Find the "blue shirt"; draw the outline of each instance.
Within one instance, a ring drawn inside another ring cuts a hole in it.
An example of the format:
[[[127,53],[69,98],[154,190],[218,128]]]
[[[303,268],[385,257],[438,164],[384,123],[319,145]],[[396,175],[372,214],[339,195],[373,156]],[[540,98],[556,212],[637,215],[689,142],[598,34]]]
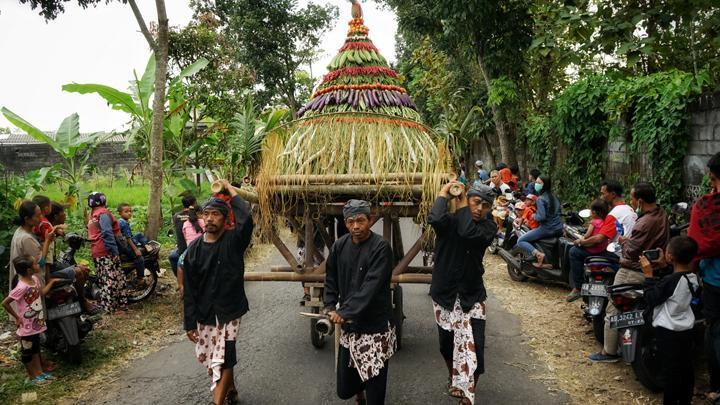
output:
[[[483,182],[488,180],[489,178],[488,172],[483,169],[479,169],[477,172],[479,180],[483,181]]]
[[[120,230],[122,235],[128,238],[132,238],[133,234],[132,233],[131,227],[129,222],[122,218],[118,219]]]
[[[559,200],[553,195],[546,193],[542,193],[538,198],[536,203],[537,209],[534,218],[539,223],[539,227],[550,232],[556,232],[563,229],[563,225],[561,217],[561,208]]]
[[[720,257],[712,257],[714,258],[704,259],[700,261],[699,266],[703,277],[703,281],[716,287],[720,287]]]

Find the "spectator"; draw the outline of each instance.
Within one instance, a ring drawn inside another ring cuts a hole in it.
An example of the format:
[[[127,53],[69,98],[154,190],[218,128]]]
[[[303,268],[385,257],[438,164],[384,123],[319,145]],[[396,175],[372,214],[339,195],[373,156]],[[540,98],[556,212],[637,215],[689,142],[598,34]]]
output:
[[[514,197],[510,188],[506,183],[502,181],[499,171],[493,170],[490,174],[490,185],[493,189],[496,195],[500,196],[501,195],[505,196],[506,199],[510,201],[514,199]]]
[[[698,252],[696,257],[703,280],[702,299],[706,324],[705,337],[706,353],[710,378],[710,391],[707,396],[712,400],[720,399],[720,236],[720,152],[712,156],[707,164],[711,188],[710,192],[702,197],[693,205],[688,233],[698,244]]]
[[[622,251],[620,261],[621,267],[616,274],[613,283],[615,285],[629,283],[644,283],[644,278],[640,263],[641,252],[665,247],[669,237],[669,227],[667,215],[663,209],[657,205],[655,188],[650,183],[640,182],[633,187],[630,193],[630,203],[638,214],[638,219],[632,228],[630,236],[622,241]],[[603,351],[589,355],[589,359],[594,362],[616,362],[621,357],[617,354],[618,346],[618,331],[609,328],[609,318],[619,312],[610,301],[606,308]]]
[[[528,177],[528,182],[525,187],[525,193],[526,195],[535,194],[535,190],[534,185],[537,179],[540,175],[541,174],[539,170],[537,169],[531,169],[529,174]]]
[[[52,209],[51,200],[47,196],[41,195],[37,195],[32,198],[32,202],[39,206],[41,211],[40,222],[37,226],[33,228],[33,232],[41,243],[43,243],[45,235],[52,226],[46,217],[49,215]]]
[[[31,383],[38,386],[45,385],[56,379],[48,372],[44,372],[40,352],[40,334],[47,330],[45,322],[45,311],[42,297],[46,295],[58,279],[53,279],[45,286],[41,279],[39,264],[35,257],[28,255],[22,255],[12,259],[12,264],[19,277],[17,285],[2,302],[3,307],[14,321],[17,327],[17,334],[20,340],[21,354],[21,360],[25,366]],[[51,230],[46,233],[45,238],[55,238]],[[11,304],[14,303],[15,309]]]
[[[623,193],[623,187],[618,181],[609,180],[601,184],[601,196],[610,206],[609,218],[616,224],[616,237],[610,242],[617,242],[630,236],[634,225],[638,217],[637,213],[629,206],[625,202],[622,197]]]
[[[102,311],[98,306],[93,305],[85,298],[85,286],[89,272],[89,268],[85,265],[77,265],[64,268],[59,268],[54,260],[49,260],[55,256],[54,247],[56,246],[55,241],[51,241],[46,260],[49,267],[51,277],[72,280],[84,311],[90,315],[95,315]],[[64,225],[65,227],[66,215],[65,206],[57,202],[52,202],[52,208],[50,213],[47,218],[55,229],[57,235]]]
[[[572,290],[567,297],[567,301],[571,302],[580,298],[580,292],[584,278],[584,262],[590,256],[604,256],[611,255],[616,257],[614,254],[606,251],[607,246],[610,240],[614,239],[617,231],[614,219],[609,217],[608,212],[608,206],[604,199],[597,199],[591,205],[591,219],[590,224],[586,233],[582,238],[575,241],[569,253],[570,257],[570,278]]]
[[[188,246],[195,240],[203,234],[205,230],[205,225],[204,220],[198,217],[199,208],[192,206],[188,208],[188,220],[185,221],[182,228],[183,236]],[[183,284],[183,265],[185,256],[184,251],[179,258],[177,269],[178,288],[182,297],[184,291]]]
[[[173,274],[177,275],[178,261],[180,256],[187,248],[187,242],[184,237],[183,232],[183,225],[188,218],[188,212],[192,206],[193,210],[197,205],[196,199],[192,194],[186,193],[185,194],[182,199],[183,210],[173,215],[173,223],[174,233],[176,240],[176,249],[170,252],[168,259],[170,263]]]
[[[518,226],[526,225],[530,229],[536,229],[539,225],[534,217],[537,211],[536,200],[537,202],[537,196],[533,194],[530,194],[525,197],[524,202],[524,209],[521,215],[517,220],[518,222]]]
[[[133,234],[131,226],[129,222],[133,215],[133,210],[131,205],[127,203],[120,203],[117,208],[120,218],[118,222],[121,234],[126,243],[119,246],[121,256],[127,260],[134,263],[136,271],[135,287],[142,289],[146,286],[144,278],[145,274],[145,267],[144,258],[140,248],[147,243],[147,238],[141,233]]]
[[[482,160],[477,160],[475,163],[476,172],[477,174],[477,178],[476,183],[472,184],[474,188],[478,181],[482,184],[488,181],[486,180],[489,180],[489,175],[487,171],[483,169],[484,163]]]
[[[514,163],[512,164],[511,164],[509,168],[511,172],[511,180],[512,181],[507,184],[511,187],[512,191],[516,191],[520,189],[521,185],[519,174],[519,168],[518,164]]]
[[[532,243],[542,239],[556,237],[562,235],[563,225],[561,218],[561,205],[559,200],[552,192],[552,182],[550,176],[540,176],[535,183],[535,190],[539,196],[536,201],[537,207],[537,211],[533,218],[538,222],[539,226],[525,234],[518,239],[517,245],[527,253],[536,257],[536,262],[532,265],[540,269],[543,265],[545,253],[536,248]]]
[[[44,237],[45,242],[41,245],[33,232],[34,228],[40,225],[41,217],[42,216],[40,208],[32,201],[25,200],[20,205],[18,211],[18,217],[14,220],[18,226],[13,235],[10,248],[9,283],[9,291],[13,289],[13,281],[16,274],[13,262],[16,257],[28,255],[36,259],[45,273],[43,276],[45,280],[49,279],[49,273],[46,268],[45,261],[51,240]],[[52,225],[48,231],[53,231]]]
[[[692,330],[694,326],[695,318],[691,305],[694,297],[700,294],[700,288],[696,274],[690,273],[690,265],[698,249],[698,245],[692,238],[685,236],[678,236],[670,240],[666,252],[657,263],[652,263],[644,256],[640,256],[640,262],[645,279],[645,287],[644,298],[651,312],[653,329],[657,338],[658,352],[661,362],[661,374],[664,378],[663,397],[663,404],[691,404],[694,391],[694,373],[692,348],[694,337]],[[654,267],[669,267],[673,272],[655,284],[654,277]]]
[[[118,245],[123,243],[124,239],[121,233],[119,223],[106,207],[106,198],[104,194],[99,192],[93,192],[88,197],[88,206],[92,209],[88,223],[88,237],[91,242],[91,252],[98,277],[98,283],[100,288],[99,299],[100,306],[108,312],[117,312],[121,314],[127,311],[127,296],[125,275],[122,270],[119,256],[121,247]]]

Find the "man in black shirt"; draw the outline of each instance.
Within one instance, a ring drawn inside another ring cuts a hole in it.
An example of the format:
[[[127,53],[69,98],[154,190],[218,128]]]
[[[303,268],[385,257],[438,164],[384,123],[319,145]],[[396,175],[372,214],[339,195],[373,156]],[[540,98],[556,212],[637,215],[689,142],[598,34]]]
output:
[[[456,213],[448,211],[449,190],[457,182],[450,182],[443,187],[429,214],[428,222],[436,232],[435,257],[431,293],[439,335],[440,351],[447,365],[450,381],[449,394],[461,399],[461,404],[474,404],[475,382],[484,369],[485,309],[486,292],[482,277],[484,273],[483,260],[485,251],[498,229],[489,215],[495,195],[491,187],[482,185],[472,188],[458,197]]]
[[[223,180],[225,189],[230,193],[229,205],[223,196],[211,197],[204,205],[205,233],[188,246],[184,263],[184,326],[189,339],[196,344],[196,353],[199,361],[205,366],[212,377],[213,404],[223,404],[226,399],[233,404],[239,398],[234,383],[233,368],[236,363],[235,342],[241,318],[248,310],[248,303],[244,288],[244,253],[251,240],[253,225],[249,203],[243,200],[229,183]]]
[[[393,257],[389,243],[378,235],[370,231],[370,204],[361,200],[349,200],[343,210],[346,226],[350,232],[334,242],[327,260],[324,290],[324,304],[331,321],[342,326],[337,368],[337,394],[342,399],[348,399],[355,395],[357,404],[383,405],[385,398],[388,362],[394,352],[396,343],[395,328],[391,326],[392,310],[390,284],[392,275]]]

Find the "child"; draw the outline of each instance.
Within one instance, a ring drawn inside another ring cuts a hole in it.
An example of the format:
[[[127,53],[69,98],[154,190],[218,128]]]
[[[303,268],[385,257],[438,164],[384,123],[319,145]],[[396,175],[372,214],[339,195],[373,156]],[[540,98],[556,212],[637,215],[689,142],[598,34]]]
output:
[[[504,195],[501,195],[496,198],[495,202],[495,206],[492,212],[492,215],[495,221],[496,225],[498,229],[498,234],[502,235],[505,229],[505,221],[509,212],[509,208],[510,202]]]
[[[130,223],[129,222],[132,217],[133,213],[131,205],[127,203],[122,203],[118,205],[118,212],[120,216],[118,221],[121,233],[128,243],[124,253],[121,248],[121,254],[130,259],[133,260],[136,268],[137,276],[136,282],[139,288],[144,288],[144,283],[145,267],[143,255],[138,246],[139,245],[143,245],[146,241],[145,236],[141,233],[133,235]]]
[[[691,305],[692,300],[700,294],[697,276],[689,271],[689,267],[699,247],[694,240],[686,236],[678,236],[671,239],[667,246],[667,252],[663,255],[660,250],[660,259],[652,264],[644,255],[640,255],[640,263],[646,279],[645,298],[648,308],[651,308],[652,322],[657,338],[662,371],[665,378],[664,397],[664,404],[691,404],[694,387],[694,372],[691,348],[693,344],[693,330],[695,318]],[[669,267],[673,272],[655,284],[653,274],[654,268],[662,268]]]
[[[31,255],[22,255],[13,259],[13,265],[18,275],[18,281],[16,286],[2,302],[3,307],[14,320],[18,328],[16,332],[20,339],[21,359],[27,370],[30,382],[36,385],[44,385],[55,379],[50,373],[44,373],[40,356],[40,334],[46,330],[45,319],[42,297],[47,294],[58,279],[52,279],[44,286],[39,276],[40,268],[37,261]],[[13,301],[18,312],[10,305]]]
[[[581,240],[586,240],[593,236],[600,234],[602,226],[609,212],[609,208],[606,202],[601,199],[596,199],[591,205],[591,220],[586,233]],[[594,255],[599,254],[605,251],[609,242],[608,238],[603,240],[605,241],[589,246],[586,244],[575,243],[584,247],[589,253]]]
[[[188,218],[183,224],[182,228],[182,232],[188,246],[196,239],[203,234],[205,225],[203,219],[199,218],[197,210],[193,205],[188,208]]]
[[[538,227],[538,223],[534,217],[537,210],[536,202],[537,200],[537,195],[530,194],[525,197],[525,208],[520,219],[520,225],[525,224],[530,230],[534,229]]]

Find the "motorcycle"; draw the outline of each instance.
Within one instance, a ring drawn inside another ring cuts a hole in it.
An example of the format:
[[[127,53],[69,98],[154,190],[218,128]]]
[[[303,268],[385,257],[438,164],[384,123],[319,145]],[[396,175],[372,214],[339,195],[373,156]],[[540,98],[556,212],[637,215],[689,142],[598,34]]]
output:
[[[155,241],[148,241],[147,244],[138,247],[143,255],[145,263],[144,284],[139,288],[133,287],[136,276],[135,262],[124,258],[121,261],[121,267],[126,278],[128,302],[133,303],[139,302],[150,296],[154,291],[157,285],[159,270],[160,272],[159,262],[160,244]],[[79,235],[75,234],[70,234],[65,237],[69,247],[67,253],[69,262],[75,263],[75,254],[82,246],[86,239]],[[89,275],[85,287],[85,291],[86,297],[94,300],[98,300],[100,295],[100,284],[97,275]]]
[[[518,227],[513,224],[514,230],[508,240],[504,242],[504,247],[499,247],[498,252],[506,263],[509,276],[515,281],[525,281],[530,277],[537,278],[543,280],[569,283],[570,269],[569,253],[574,241],[582,237],[585,231],[582,227],[584,220],[576,211],[563,214],[565,221],[563,228],[563,236],[554,238],[542,239],[536,242],[536,246],[545,254],[545,263],[550,265],[538,268],[533,265],[535,259],[530,256],[516,245],[518,238],[530,231],[525,227]]]
[[[612,285],[616,272],[619,268],[619,258],[612,256],[589,256],[584,263],[585,277],[586,281],[581,288],[581,295],[584,302],[583,309],[585,318],[592,323],[593,333],[597,341],[602,343],[604,338],[604,321],[608,299],[607,287]]]
[[[663,384],[660,373],[661,366],[657,342],[652,324],[645,321],[644,316],[646,307],[644,299],[644,292],[642,284],[620,284],[607,287],[607,292],[612,303],[618,310],[618,314],[609,318],[610,328],[618,331],[619,337],[619,350],[624,361],[632,366],[634,372],[639,381],[647,388],[654,392],[662,391]]]

